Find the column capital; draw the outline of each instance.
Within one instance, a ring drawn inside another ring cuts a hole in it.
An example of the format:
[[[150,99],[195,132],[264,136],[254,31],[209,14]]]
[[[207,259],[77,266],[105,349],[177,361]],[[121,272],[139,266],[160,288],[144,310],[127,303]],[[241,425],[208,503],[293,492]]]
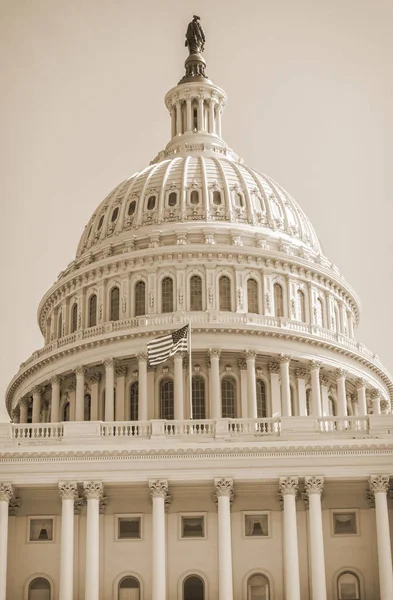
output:
[[[90,482],[83,482],[83,484],[84,494],[87,500],[91,499],[95,499],[99,500],[103,495],[103,486],[102,482],[97,481],[94,481]]]
[[[30,397],[26,396],[19,400],[19,405],[22,406],[29,406],[29,405],[31,401]]]
[[[61,377],[59,375],[55,374],[49,379],[49,383],[53,386],[53,384],[60,384],[61,382]]]
[[[140,352],[142,353],[138,353],[137,356],[138,362],[147,362],[148,358],[146,353]]]
[[[19,509],[21,504],[21,499],[19,498],[12,497],[9,501],[8,512],[9,516],[18,516]]]
[[[96,372],[94,373],[89,373],[88,378],[88,383],[93,384],[98,383],[101,379],[101,374],[100,372]]]
[[[326,374],[322,374],[321,376],[320,374],[320,384],[327,387],[329,386],[329,378]]]
[[[283,496],[288,495],[297,496],[298,488],[298,484],[299,478],[295,476],[290,476],[288,477],[283,477],[279,478],[279,493]]]
[[[234,499],[234,483],[233,478],[229,478],[223,477],[225,478],[214,478],[214,484],[215,490],[214,497],[215,501],[218,501],[218,497],[222,496],[229,497],[231,504]]]
[[[378,475],[369,477],[369,489],[372,494],[381,493],[381,492],[386,494],[389,489],[389,482],[390,478],[389,475]]]
[[[365,389],[366,385],[366,379],[364,378],[358,378],[355,382],[356,388],[357,390],[362,388],[364,387]]]
[[[14,489],[12,483],[8,482],[4,483],[0,483],[0,501],[4,501],[9,502],[14,495]]]
[[[253,350],[245,350],[244,352],[244,356],[247,362],[248,361],[252,360],[255,361],[255,360],[257,356],[257,352]]]
[[[43,390],[43,387],[40,385],[35,385],[31,390],[31,394],[34,395],[41,395]]]
[[[238,359],[238,366],[240,370],[246,370],[247,368],[247,362],[245,358],[242,358]]]
[[[127,366],[123,365],[117,365],[115,369],[116,376],[119,377],[124,377],[127,373]]]
[[[324,476],[306,476],[305,479],[305,491],[307,495],[315,494],[316,495],[322,495],[324,484]]]
[[[114,368],[115,364],[115,360],[111,357],[107,357],[103,362],[105,368],[111,367]]]
[[[289,364],[291,359],[291,355],[290,354],[280,353],[278,356],[278,358],[280,365],[283,364]]]
[[[274,374],[278,374],[279,372],[279,363],[277,362],[272,362],[268,364],[268,369],[269,373]]]
[[[218,358],[219,359],[221,355],[221,349],[217,349],[213,348],[208,350],[208,355],[210,358],[210,359],[214,358]]]
[[[308,374],[306,369],[304,368],[297,368],[295,371],[295,373],[296,377],[300,379],[304,379],[306,378]]]
[[[105,512],[108,502],[109,498],[106,496],[101,496],[99,500],[99,514],[105,514]]]
[[[76,376],[85,375],[86,371],[85,367],[82,365],[78,365],[74,370],[74,372]]]
[[[169,485],[168,480],[162,479],[155,480],[149,480],[148,484],[149,484],[150,497],[153,501],[153,498],[162,498],[166,499],[166,498],[169,493]]]
[[[318,370],[319,371],[323,364],[322,361],[315,360],[311,360],[309,363],[309,367],[310,371]]]
[[[338,368],[335,373],[337,378],[342,378],[346,379],[346,378],[348,374],[348,370],[344,368]]]
[[[78,495],[77,484],[76,482],[66,481],[62,481],[58,483],[58,489],[61,500],[66,500],[70,499],[75,500]]]
[[[370,399],[373,400],[378,399],[380,396],[380,391],[377,389],[372,389],[370,393]]]

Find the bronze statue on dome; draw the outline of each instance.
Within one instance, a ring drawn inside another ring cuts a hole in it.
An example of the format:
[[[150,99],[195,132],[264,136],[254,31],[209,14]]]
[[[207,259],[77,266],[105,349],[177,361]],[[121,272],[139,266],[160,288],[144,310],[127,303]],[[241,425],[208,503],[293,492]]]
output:
[[[205,35],[204,30],[199,22],[201,17],[194,15],[192,20],[189,24],[187,29],[186,36],[185,46],[188,47],[190,54],[199,54],[204,51]]]

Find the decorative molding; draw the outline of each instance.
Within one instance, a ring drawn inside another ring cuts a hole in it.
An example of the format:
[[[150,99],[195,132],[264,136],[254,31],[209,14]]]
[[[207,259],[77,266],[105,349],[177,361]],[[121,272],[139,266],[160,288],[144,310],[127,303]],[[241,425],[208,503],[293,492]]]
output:
[[[299,478],[295,476],[288,477],[283,477],[279,478],[279,494],[282,496],[288,495],[292,495],[296,498],[298,491],[298,486]]]
[[[246,370],[247,368],[247,362],[245,358],[242,358],[238,359],[238,366],[240,370]]]
[[[329,378],[326,374],[322,374],[321,376],[320,374],[320,385],[322,385],[328,387],[329,385]]]
[[[257,357],[257,352],[253,350],[246,350],[245,349],[244,354],[246,361],[251,360],[255,360]]]
[[[77,496],[74,500],[74,515],[80,515],[84,504],[84,499],[83,497]]]
[[[102,482],[97,481],[94,481],[90,482],[84,482],[83,485],[84,494],[87,500],[91,499],[95,499],[99,500],[103,495],[103,486]]]
[[[110,367],[114,368],[115,366],[115,360],[111,357],[107,357],[103,362],[105,368]]]
[[[308,373],[306,369],[304,368],[298,368],[295,370],[295,374],[297,378],[304,379],[307,377]]]
[[[338,368],[335,373],[337,378],[342,378],[346,379],[346,378],[348,374],[348,370],[344,368]]]
[[[389,475],[377,475],[369,477],[369,489],[372,494],[381,493],[381,492],[386,494],[388,492],[390,479]]]
[[[123,365],[117,365],[115,368],[115,372],[117,377],[125,377],[127,373],[127,366]]]
[[[101,373],[97,372],[93,373],[90,373],[88,376],[88,383],[92,384],[99,383],[101,379]]]
[[[268,369],[269,373],[274,374],[278,374],[279,372],[279,363],[275,362],[272,362],[268,364]]]
[[[61,500],[75,500],[78,494],[77,482],[65,481],[63,481],[58,483],[58,489]]]
[[[221,349],[215,349],[213,348],[208,350],[208,355],[210,358],[210,359],[214,357],[220,358],[221,354]]]
[[[99,514],[105,514],[105,511],[109,500],[107,496],[101,496],[99,500]]]
[[[315,360],[311,360],[309,363],[309,367],[310,371],[317,370],[319,371],[323,364],[322,361]]]

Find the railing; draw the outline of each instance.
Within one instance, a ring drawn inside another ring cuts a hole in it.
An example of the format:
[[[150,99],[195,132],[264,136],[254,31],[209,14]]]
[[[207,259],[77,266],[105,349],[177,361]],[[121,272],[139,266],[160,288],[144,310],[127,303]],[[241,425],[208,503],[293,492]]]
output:
[[[356,416],[350,416],[346,417],[324,417],[318,419],[318,430],[323,433],[346,432],[354,433],[355,432],[368,433],[370,428],[369,423],[369,418],[366,416],[362,417]]]
[[[12,425],[12,438],[21,440],[24,439],[28,440],[35,439],[43,440],[44,439],[61,439],[63,436],[63,424],[16,424]]]
[[[215,431],[215,420],[205,420],[166,421],[164,424],[164,429],[165,435],[169,437],[196,436],[205,436],[214,437]]]
[[[108,422],[102,423],[100,432],[102,437],[118,437],[127,438],[131,437],[146,438],[150,437],[151,433],[151,423],[148,421],[129,421],[127,422]]]
[[[280,418],[258,418],[256,419],[229,419],[228,430],[232,437],[235,437],[243,435],[280,435],[281,427]]]

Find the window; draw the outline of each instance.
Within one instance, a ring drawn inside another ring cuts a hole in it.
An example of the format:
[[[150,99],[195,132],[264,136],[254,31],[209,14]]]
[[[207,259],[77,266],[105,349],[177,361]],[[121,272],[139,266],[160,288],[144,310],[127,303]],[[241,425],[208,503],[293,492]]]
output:
[[[70,420],[70,404],[68,401],[64,403],[62,411],[62,421],[67,422],[71,421]]]
[[[329,407],[329,414],[332,416],[337,416],[336,405],[335,400],[330,396],[328,397]]]
[[[97,230],[100,231],[102,227],[104,219],[104,215],[102,215],[99,221],[98,225]]]
[[[250,278],[247,282],[247,298],[248,302],[247,313],[253,313],[258,314],[258,285],[256,280]]]
[[[274,298],[275,316],[278,317],[283,317],[284,315],[283,298],[283,289],[281,285],[277,283],[275,283],[273,288],[274,290]]]
[[[141,539],[141,516],[118,516],[117,519],[117,540],[130,539]]]
[[[58,337],[59,339],[62,337],[63,333],[63,325],[62,312],[60,311],[58,318]]]
[[[43,577],[39,577],[32,580],[29,585],[28,592],[28,600],[51,600],[51,587],[49,581]]]
[[[324,313],[322,300],[319,297],[316,302],[316,324],[321,327],[325,326],[324,325]]]
[[[193,113],[193,126],[194,130],[197,130],[198,128],[198,113],[196,108],[194,108]]]
[[[358,535],[357,520],[357,513],[354,511],[333,511],[332,515],[333,521],[333,535]]]
[[[333,310],[332,317],[332,330],[336,333],[340,332],[339,331],[339,315],[337,305],[335,305]]]
[[[139,385],[137,381],[131,385],[130,390],[130,420],[133,421],[137,421],[138,419],[138,412],[139,390]]]
[[[297,306],[298,320],[304,322],[306,321],[305,308],[305,298],[304,294],[301,290],[297,290]]]
[[[149,197],[147,203],[147,210],[153,210],[155,207],[156,201],[156,197],[157,196],[153,195]]]
[[[192,378],[192,401],[193,419],[206,419],[205,396],[205,382],[203,377],[198,376]]]
[[[270,600],[270,587],[268,578],[262,574],[254,574],[248,579],[247,586],[247,600]]]
[[[84,420],[86,421],[90,421],[91,419],[91,395],[89,394],[85,394],[84,399]]]
[[[118,596],[119,600],[140,600],[140,583],[136,578],[131,576],[127,576],[122,579],[119,584],[119,594]]]
[[[90,296],[89,303],[89,327],[92,327],[97,325],[97,294],[92,294],[94,295]]]
[[[267,411],[266,392],[266,388],[265,383],[261,380],[257,378],[256,384],[257,406],[257,418],[267,418]]]
[[[146,292],[145,294],[146,287],[144,281],[138,281],[135,285],[135,316],[140,316],[146,314]]]
[[[130,216],[134,215],[136,208],[136,201],[134,200],[132,201],[131,201],[128,207],[128,216]]]
[[[77,330],[78,326],[78,305],[79,304],[75,303],[72,308],[71,319],[71,333],[73,333]]]
[[[252,512],[244,515],[244,531],[245,537],[269,537],[269,521],[267,513],[256,513]]]
[[[113,210],[111,218],[111,222],[114,223],[116,220],[118,216],[119,210],[119,208],[117,207]]]
[[[171,277],[164,277],[161,283],[161,305],[162,309],[161,309],[163,313],[172,312],[173,310],[173,281]]]
[[[174,420],[174,385],[172,380],[167,379],[160,382],[160,419]]]
[[[228,276],[221,276],[219,280],[219,309],[223,311],[231,311],[231,282]]]
[[[242,208],[244,207],[244,199],[242,194],[237,192],[234,195],[235,206]]]
[[[222,201],[221,196],[221,192],[216,190],[214,191],[213,192],[213,204],[218,206],[221,205]]]
[[[181,538],[204,538],[205,536],[204,516],[196,515],[191,516],[181,516]]]
[[[183,587],[183,600],[204,600],[205,597],[204,592],[204,582],[201,577],[193,575],[188,577],[184,580]]]
[[[202,281],[201,277],[197,275],[193,275],[190,279],[190,311],[199,311],[203,310],[202,303]]]
[[[235,382],[232,378],[224,377],[221,382],[222,404],[222,418],[235,418]]]
[[[29,542],[49,542],[53,541],[54,537],[53,532],[54,527],[53,524],[53,518],[43,517],[29,517]]]
[[[172,207],[177,205],[177,194],[176,192],[172,192],[169,194],[168,201],[168,206]]]
[[[361,600],[360,591],[360,586],[358,577],[354,572],[347,571],[340,574],[337,580],[337,585],[338,589],[337,592],[338,600]]]
[[[118,287],[113,287],[110,293],[110,321],[115,321],[119,320],[120,300],[120,291]]]
[[[197,190],[193,190],[191,193],[190,198],[190,203],[193,205],[198,205],[199,203],[199,193]]]
[[[311,416],[312,412],[312,392],[311,388],[308,388],[306,391],[306,416]]]

